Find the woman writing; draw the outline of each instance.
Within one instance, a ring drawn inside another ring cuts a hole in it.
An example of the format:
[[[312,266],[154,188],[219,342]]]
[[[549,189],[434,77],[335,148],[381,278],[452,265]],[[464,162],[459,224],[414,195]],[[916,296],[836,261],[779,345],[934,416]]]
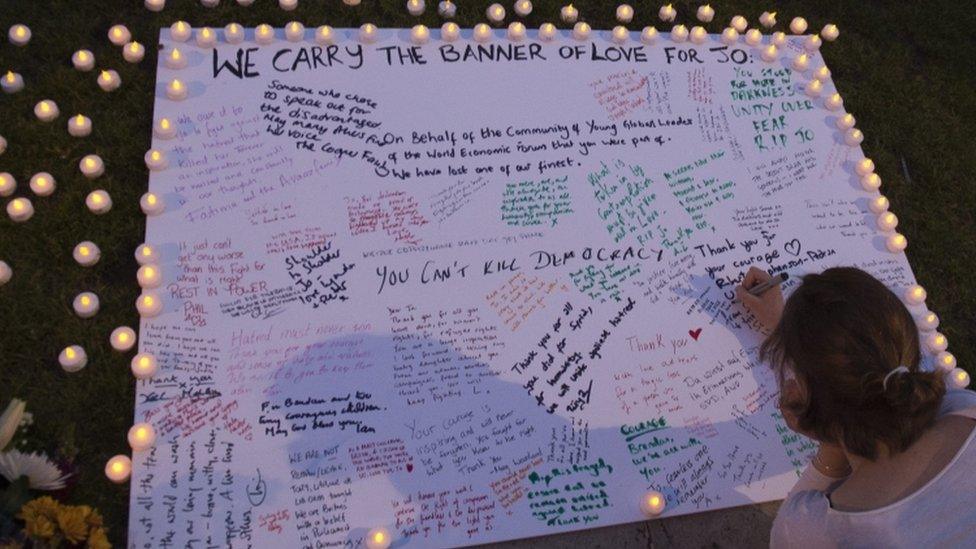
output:
[[[757,297],[745,290],[770,278],[766,272],[752,268],[737,291],[738,298],[772,332],[761,348],[762,357],[772,365],[780,383],[780,408],[789,428],[819,442],[819,450],[783,503],[773,525],[770,547],[976,547],[976,441],[976,392],[946,389],[942,373],[921,370],[918,332],[913,317],[895,294],[872,276],[855,268],[835,268],[806,277],[785,304],[778,286]]]

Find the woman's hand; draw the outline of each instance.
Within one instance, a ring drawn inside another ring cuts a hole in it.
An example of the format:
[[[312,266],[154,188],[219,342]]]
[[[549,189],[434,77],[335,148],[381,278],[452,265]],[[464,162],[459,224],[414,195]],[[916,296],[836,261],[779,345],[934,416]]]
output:
[[[747,289],[772,279],[771,275],[764,271],[755,267],[750,267],[741,285],[736,288],[736,295],[746,308],[768,329],[773,329],[778,323],[782,315],[784,304],[783,294],[779,285],[772,287],[759,296],[752,295]]]

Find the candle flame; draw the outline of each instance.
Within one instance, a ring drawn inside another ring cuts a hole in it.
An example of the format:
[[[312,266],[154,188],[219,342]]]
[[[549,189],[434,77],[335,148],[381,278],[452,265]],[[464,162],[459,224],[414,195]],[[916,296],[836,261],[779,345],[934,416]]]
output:
[[[142,254],[145,256],[150,256],[152,253],[152,249],[147,245],[145,245],[142,249]]]
[[[113,472],[118,473],[119,473],[123,472],[125,468],[123,463],[120,461],[115,461],[112,465],[111,467]]]
[[[65,354],[68,359],[74,359],[75,355],[75,350],[69,347],[65,350]]]
[[[79,254],[83,256],[86,256],[90,254],[89,250],[87,246],[81,246],[79,249]]]
[[[6,77],[7,81],[12,83],[15,79],[13,72],[8,70]]]
[[[91,195],[91,199],[94,204],[99,204],[102,202],[102,198],[100,194],[94,193]]]
[[[117,337],[118,341],[123,343],[127,341],[129,337],[127,333],[125,332],[120,332]]]
[[[153,298],[150,296],[144,296],[143,301],[144,305],[148,306],[152,306],[154,302]]]
[[[156,202],[156,196],[150,193],[147,197],[147,203],[153,206]]]
[[[150,366],[150,362],[149,358],[144,356],[145,357],[141,357],[138,363],[142,368],[147,368]]]
[[[382,543],[385,538],[385,534],[381,531],[379,531],[374,533],[373,538],[376,543]]]
[[[25,36],[26,32],[23,26],[18,26],[15,32],[18,37],[22,37]]]
[[[91,300],[90,299],[88,296],[82,296],[80,300],[81,304],[85,306],[88,306]]]
[[[171,53],[171,59],[175,60],[179,60],[181,58],[181,54],[179,49],[174,49]]]
[[[18,198],[14,200],[12,205],[15,210],[22,210],[26,207],[25,206],[22,200]]]

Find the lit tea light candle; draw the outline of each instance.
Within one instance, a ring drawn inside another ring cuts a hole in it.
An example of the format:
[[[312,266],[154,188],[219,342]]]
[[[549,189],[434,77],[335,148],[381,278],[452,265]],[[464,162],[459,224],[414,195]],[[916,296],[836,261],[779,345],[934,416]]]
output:
[[[691,30],[689,34],[690,39],[692,43],[699,45],[704,44],[708,37],[707,31],[701,26],[694,26]]]
[[[145,54],[145,49],[143,45],[138,42],[134,41],[127,44],[123,47],[123,58],[130,63],[136,63],[141,62]]]
[[[776,12],[764,12],[760,15],[759,20],[761,25],[766,28],[771,28],[776,25]]]
[[[91,292],[84,292],[79,294],[74,298],[72,306],[77,316],[84,319],[90,318],[98,312],[100,304],[97,295]]]
[[[889,211],[887,211],[877,216],[876,223],[878,229],[884,232],[892,232],[898,226],[898,219],[896,215]]]
[[[868,202],[868,207],[870,211],[876,214],[879,214],[885,211],[887,211],[890,206],[889,200],[883,195],[879,195]]]
[[[491,29],[487,24],[483,23],[478,23],[473,29],[473,35],[474,39],[478,42],[486,42],[491,39],[492,34]]]
[[[965,389],[970,383],[970,376],[966,371],[959,368],[956,368],[951,371],[949,376],[952,386],[958,389]]]
[[[450,42],[456,41],[460,35],[460,27],[456,23],[448,21],[441,26],[441,38],[443,41]],[[540,39],[542,36],[542,32],[540,27]]]
[[[770,42],[778,47],[782,47],[786,45],[787,41],[787,37],[785,33],[780,31],[772,33]]]
[[[10,201],[7,205],[6,210],[11,220],[19,223],[28,221],[34,215],[34,209],[30,199],[19,197]]]
[[[229,44],[239,44],[243,42],[245,38],[244,28],[240,24],[231,22],[224,27],[224,40]]]
[[[317,28],[315,34],[315,40],[317,44],[324,45],[329,45],[335,43],[335,34],[333,28],[327,25],[322,25]]]
[[[442,0],[438,5],[438,14],[443,18],[451,18],[455,17],[457,8],[455,4],[449,0]]]
[[[666,506],[666,499],[662,493],[653,490],[645,493],[642,497],[640,507],[643,513],[647,516],[658,516],[663,512]]]
[[[875,191],[879,189],[882,183],[881,177],[874,173],[870,173],[862,177],[860,181],[862,188],[867,191]]]
[[[808,27],[808,23],[804,18],[800,17],[795,17],[790,24],[790,30],[793,34],[798,35],[802,34],[806,31]]]
[[[818,51],[822,44],[822,40],[819,35],[815,34],[810,34],[804,41],[804,48],[808,51]]]
[[[745,35],[745,42],[749,45],[755,47],[760,45],[762,41],[762,33],[757,29],[749,29]]]
[[[662,5],[659,10],[658,15],[661,20],[665,22],[670,22],[674,21],[677,15],[677,11],[674,9],[672,4]]]
[[[170,26],[170,36],[173,41],[180,42],[186,42],[190,37],[192,33],[192,27],[184,21],[177,21]]]
[[[147,243],[144,243],[137,247],[135,254],[135,259],[139,265],[156,264],[159,260],[158,254],[154,247]]]
[[[115,483],[120,484],[126,482],[130,477],[132,465],[129,457],[122,455],[117,455],[108,460],[105,467],[105,474],[108,479]]]
[[[619,25],[614,27],[612,31],[612,37],[613,41],[619,44],[625,43],[629,37],[629,32],[626,27]]]
[[[843,107],[843,100],[839,93],[835,92],[827,97],[824,102],[826,108],[831,111],[836,111]]]
[[[8,38],[11,44],[18,46],[26,46],[30,41],[32,34],[30,28],[22,24],[15,24],[10,27],[8,31]]]
[[[577,21],[579,14],[578,9],[571,4],[570,4],[561,8],[560,13],[561,20],[565,23],[574,23]]]
[[[88,209],[93,213],[97,215],[101,215],[111,210],[113,204],[110,196],[105,190],[95,190],[88,194],[85,201]]]
[[[85,351],[81,346],[76,345],[72,345],[63,349],[58,356],[58,362],[64,371],[70,373],[76,372],[84,368],[87,363],[87,355]]]
[[[516,14],[521,17],[526,17],[532,12],[533,8],[532,2],[529,0],[517,0],[515,3],[513,8]]]
[[[55,191],[56,185],[55,178],[50,173],[44,172],[39,172],[31,177],[29,184],[29,186],[36,195],[43,197],[50,196]]]
[[[174,69],[182,69],[186,67],[187,63],[187,58],[181,51],[179,48],[173,48],[168,54],[164,56],[164,64],[167,68]]]
[[[775,44],[770,44],[761,50],[761,57],[763,61],[767,62],[771,62],[775,61],[778,57],[779,50]]]
[[[12,94],[21,91],[24,87],[24,82],[22,76],[18,73],[7,71],[7,72],[1,80],[0,78],[0,87],[5,93]]]
[[[165,0],[145,0],[144,5],[147,10],[154,12],[159,12],[163,10],[165,6]]]
[[[641,42],[648,45],[653,45],[657,40],[659,36],[659,32],[655,27],[651,26],[647,26],[642,29],[641,35]]]
[[[262,45],[266,45],[271,44],[274,40],[274,30],[269,24],[260,24],[255,29],[255,42]]]
[[[938,368],[944,371],[950,371],[956,367],[957,361],[953,355],[947,351],[942,351],[936,355],[935,362]]]
[[[699,20],[703,22],[708,23],[712,21],[715,15],[715,10],[708,4],[700,6],[697,10],[696,15]]]
[[[495,24],[500,23],[505,17],[505,8],[500,4],[496,3],[489,6],[486,11],[486,16],[488,20]]]
[[[147,353],[138,353],[133,358],[130,364],[131,371],[137,379],[148,379],[154,376],[158,370],[158,364],[154,355]]]
[[[159,315],[162,310],[162,301],[156,293],[148,292],[144,292],[137,298],[136,305],[138,311],[141,317],[146,318],[151,318]]]
[[[412,27],[410,35],[411,35],[411,41],[415,44],[421,45],[422,44],[426,44],[429,40],[430,33],[428,29],[425,25],[419,24]]]
[[[899,233],[894,233],[886,239],[886,248],[893,253],[903,252],[907,247],[908,242],[906,237]]]
[[[730,21],[730,26],[735,29],[738,33],[742,34],[745,33],[748,26],[748,22],[746,18],[740,15],[735,15]]]
[[[98,155],[90,154],[82,158],[79,163],[79,170],[89,179],[93,179],[98,177],[104,173],[104,162]]]
[[[856,119],[852,115],[848,113],[840,117],[839,116],[835,122],[835,126],[839,129],[842,130],[847,130],[854,127],[856,123]]]
[[[797,71],[804,72],[809,66],[809,57],[806,53],[802,53],[793,58],[792,64],[792,68]]]
[[[163,170],[168,165],[166,161],[166,155],[158,149],[153,149],[146,152],[144,159],[146,162],[146,167],[153,171]]]
[[[374,24],[370,23],[365,23],[359,27],[358,35],[360,40],[365,43],[370,43],[374,42],[377,38],[378,33],[377,28]]]
[[[829,79],[831,74],[830,70],[824,65],[822,65],[816,69],[813,73],[812,77],[824,81]]]
[[[114,329],[110,335],[110,343],[113,349],[120,352],[125,352],[131,350],[136,343],[137,339],[135,331],[131,328],[127,326],[121,326]]]
[[[739,33],[733,27],[728,27],[723,30],[721,37],[722,42],[727,45],[733,45],[737,43],[739,38]]]
[[[131,448],[135,451],[140,451],[149,449],[154,445],[156,438],[156,434],[154,428],[148,423],[137,423],[130,428],[127,435],[127,439]]]
[[[0,197],[6,197],[12,195],[16,188],[16,179],[8,172],[2,172],[0,175]]]
[[[156,137],[166,140],[171,139],[176,136],[177,132],[176,126],[169,118],[163,117],[158,120],[154,126],[153,132]]]
[[[0,286],[4,285],[9,282],[12,277],[13,273],[11,267],[4,261],[0,260]]]
[[[935,354],[946,350],[948,346],[947,338],[941,333],[936,331],[925,337],[925,344],[929,351]]]
[[[508,38],[513,41],[520,41],[524,39],[526,34],[526,27],[521,21],[515,21],[510,23],[508,27],[507,34]]]
[[[72,63],[75,69],[82,72],[86,72],[92,70],[95,64],[95,59],[93,54],[88,50],[78,50],[71,56]]]
[[[615,15],[618,22],[625,24],[631,23],[634,15],[634,8],[628,4],[620,4],[616,9]]]
[[[141,288],[148,289],[153,289],[159,287],[161,283],[161,278],[160,269],[154,264],[140,266],[137,272],[137,281]]]
[[[855,163],[854,169],[855,173],[860,176],[864,176],[874,172],[875,170],[875,165],[873,161],[869,158],[864,158]]]
[[[300,22],[292,21],[285,26],[285,35],[287,41],[294,42],[298,42],[304,40],[305,28]]]
[[[188,95],[188,87],[180,80],[175,78],[167,84],[165,93],[167,98],[176,101],[184,100]]]
[[[101,89],[106,92],[110,92],[119,88],[121,84],[121,79],[118,73],[114,70],[104,70],[100,72],[97,82]]]
[[[839,31],[838,27],[834,24],[828,24],[823,27],[820,34],[823,39],[828,41],[832,41],[836,40],[839,36]]]
[[[76,137],[85,137],[91,134],[92,128],[92,123],[89,118],[81,114],[77,114],[75,117],[71,117],[68,121],[67,128],[69,135]]]
[[[42,100],[35,105],[34,110],[35,115],[41,122],[50,122],[59,116],[60,112],[56,102],[49,100]]]
[[[292,11],[297,8],[298,4],[298,0],[279,0],[279,6],[282,10],[287,11]]]
[[[418,16],[422,15],[425,10],[425,4],[424,0],[407,0],[406,5],[408,13],[414,16]]]
[[[911,305],[919,305],[925,302],[927,295],[926,291],[922,286],[915,284],[907,288],[904,293],[904,300]]]
[[[844,138],[847,145],[851,146],[855,146],[860,145],[863,141],[864,137],[862,132],[855,128],[851,128],[845,132]]]
[[[579,22],[574,25],[572,33],[573,37],[578,40],[585,40],[589,38],[591,31],[591,27],[588,23],[584,22]]]
[[[84,267],[88,267],[92,266],[98,262],[100,258],[100,249],[93,242],[87,241],[83,241],[75,246],[72,253],[74,260],[80,265]]]
[[[381,527],[377,527],[368,532],[365,539],[365,545],[367,549],[388,549],[390,546],[392,541],[392,537],[389,531],[385,528]]]
[[[680,43],[685,42],[689,36],[689,32],[685,25],[679,24],[673,27],[671,31],[670,36],[673,42]]]
[[[140,199],[140,207],[143,213],[148,216],[153,216],[161,214],[165,209],[165,204],[162,198],[155,194],[147,191]]]
[[[217,37],[216,32],[209,27],[203,27],[196,33],[196,45],[201,48],[211,48],[216,45]]]
[[[116,46],[122,46],[130,41],[132,37],[130,31],[123,25],[120,24],[112,26],[109,30],[108,37],[111,43]]]
[[[930,332],[935,330],[939,325],[939,317],[933,312],[927,311],[916,318],[916,322],[920,330],[924,332]]]
[[[822,92],[823,88],[823,84],[820,80],[814,79],[807,83],[804,89],[807,96],[814,97],[818,97]]]

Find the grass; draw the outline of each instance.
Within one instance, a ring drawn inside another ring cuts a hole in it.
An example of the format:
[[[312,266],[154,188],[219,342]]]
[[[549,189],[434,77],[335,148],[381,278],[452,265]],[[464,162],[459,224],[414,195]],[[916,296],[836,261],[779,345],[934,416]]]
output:
[[[0,288],[0,406],[15,396],[27,399],[35,418],[35,437],[46,448],[71,438],[78,451],[79,477],[70,502],[94,504],[105,513],[113,542],[123,546],[127,527],[128,487],[109,484],[101,471],[108,456],[128,451],[124,435],[132,420],[134,384],[128,369],[129,356],[111,351],[107,338],[118,325],[138,326],[134,252],[145,231],[137,200],[146,188],[147,175],[142,158],[150,142],[156,59],[153,46],[159,28],[178,20],[219,27],[233,20],[251,27],[264,21],[279,27],[291,20],[341,27],[373,22],[382,26],[439,25],[435,0],[429,0],[426,14],[418,19],[407,14],[403,0],[367,0],[353,9],[336,0],[301,0],[297,11],[285,12],[272,0],[260,0],[246,9],[229,0],[210,10],[191,0],[170,0],[159,15],[145,10],[139,0],[0,0],[0,28],[27,23],[35,35],[27,48],[0,45],[0,70],[20,71],[28,85],[22,93],[0,96],[0,132],[10,143],[0,160],[0,170],[16,175],[19,196],[30,196],[37,212],[27,224],[16,224],[0,214],[0,257],[14,268],[14,280]],[[976,155],[976,71],[976,15],[966,1],[905,2],[832,0],[776,2],[781,29],[795,13],[806,16],[814,30],[831,21],[840,26],[841,39],[822,48],[847,106],[866,134],[864,149],[875,161],[903,233],[909,238],[909,258],[960,364],[971,372],[976,355]],[[98,68],[115,68],[124,85],[114,93],[103,93],[96,84],[97,71],[82,74],[70,66],[71,53],[83,47],[94,51]],[[109,26],[124,22],[149,51],[142,64],[128,64],[105,37]],[[742,13],[753,22],[771,3],[712,0],[717,16],[709,31],[718,33],[733,14]],[[74,342],[87,348],[90,365],[80,373],[68,376],[56,365],[59,349]],[[597,28],[612,27],[616,2],[574,0],[584,18]],[[102,301],[100,314],[89,320],[78,319],[71,310],[72,297],[84,290],[96,291]],[[81,268],[71,260],[71,248],[81,240],[92,240],[102,248],[103,259],[93,268]],[[86,194],[97,187],[107,189],[116,204],[108,215],[94,216],[83,206]],[[34,197],[26,185],[31,174],[48,170],[58,181],[58,190],[49,198]],[[87,153],[101,154],[108,168],[104,177],[89,183],[77,170],[79,159]],[[545,21],[557,21],[560,1],[538,0],[526,22],[531,28]],[[95,130],[88,138],[71,138],[64,129],[68,116],[81,112],[92,118]],[[483,20],[488,1],[459,1],[458,22],[466,27]],[[32,114],[34,104],[45,97],[55,100],[63,113],[53,124],[42,124]],[[637,12],[632,29],[655,23],[658,4],[634,2]],[[691,22],[698,2],[674,2],[681,22]],[[511,2],[504,3],[512,20]]]

